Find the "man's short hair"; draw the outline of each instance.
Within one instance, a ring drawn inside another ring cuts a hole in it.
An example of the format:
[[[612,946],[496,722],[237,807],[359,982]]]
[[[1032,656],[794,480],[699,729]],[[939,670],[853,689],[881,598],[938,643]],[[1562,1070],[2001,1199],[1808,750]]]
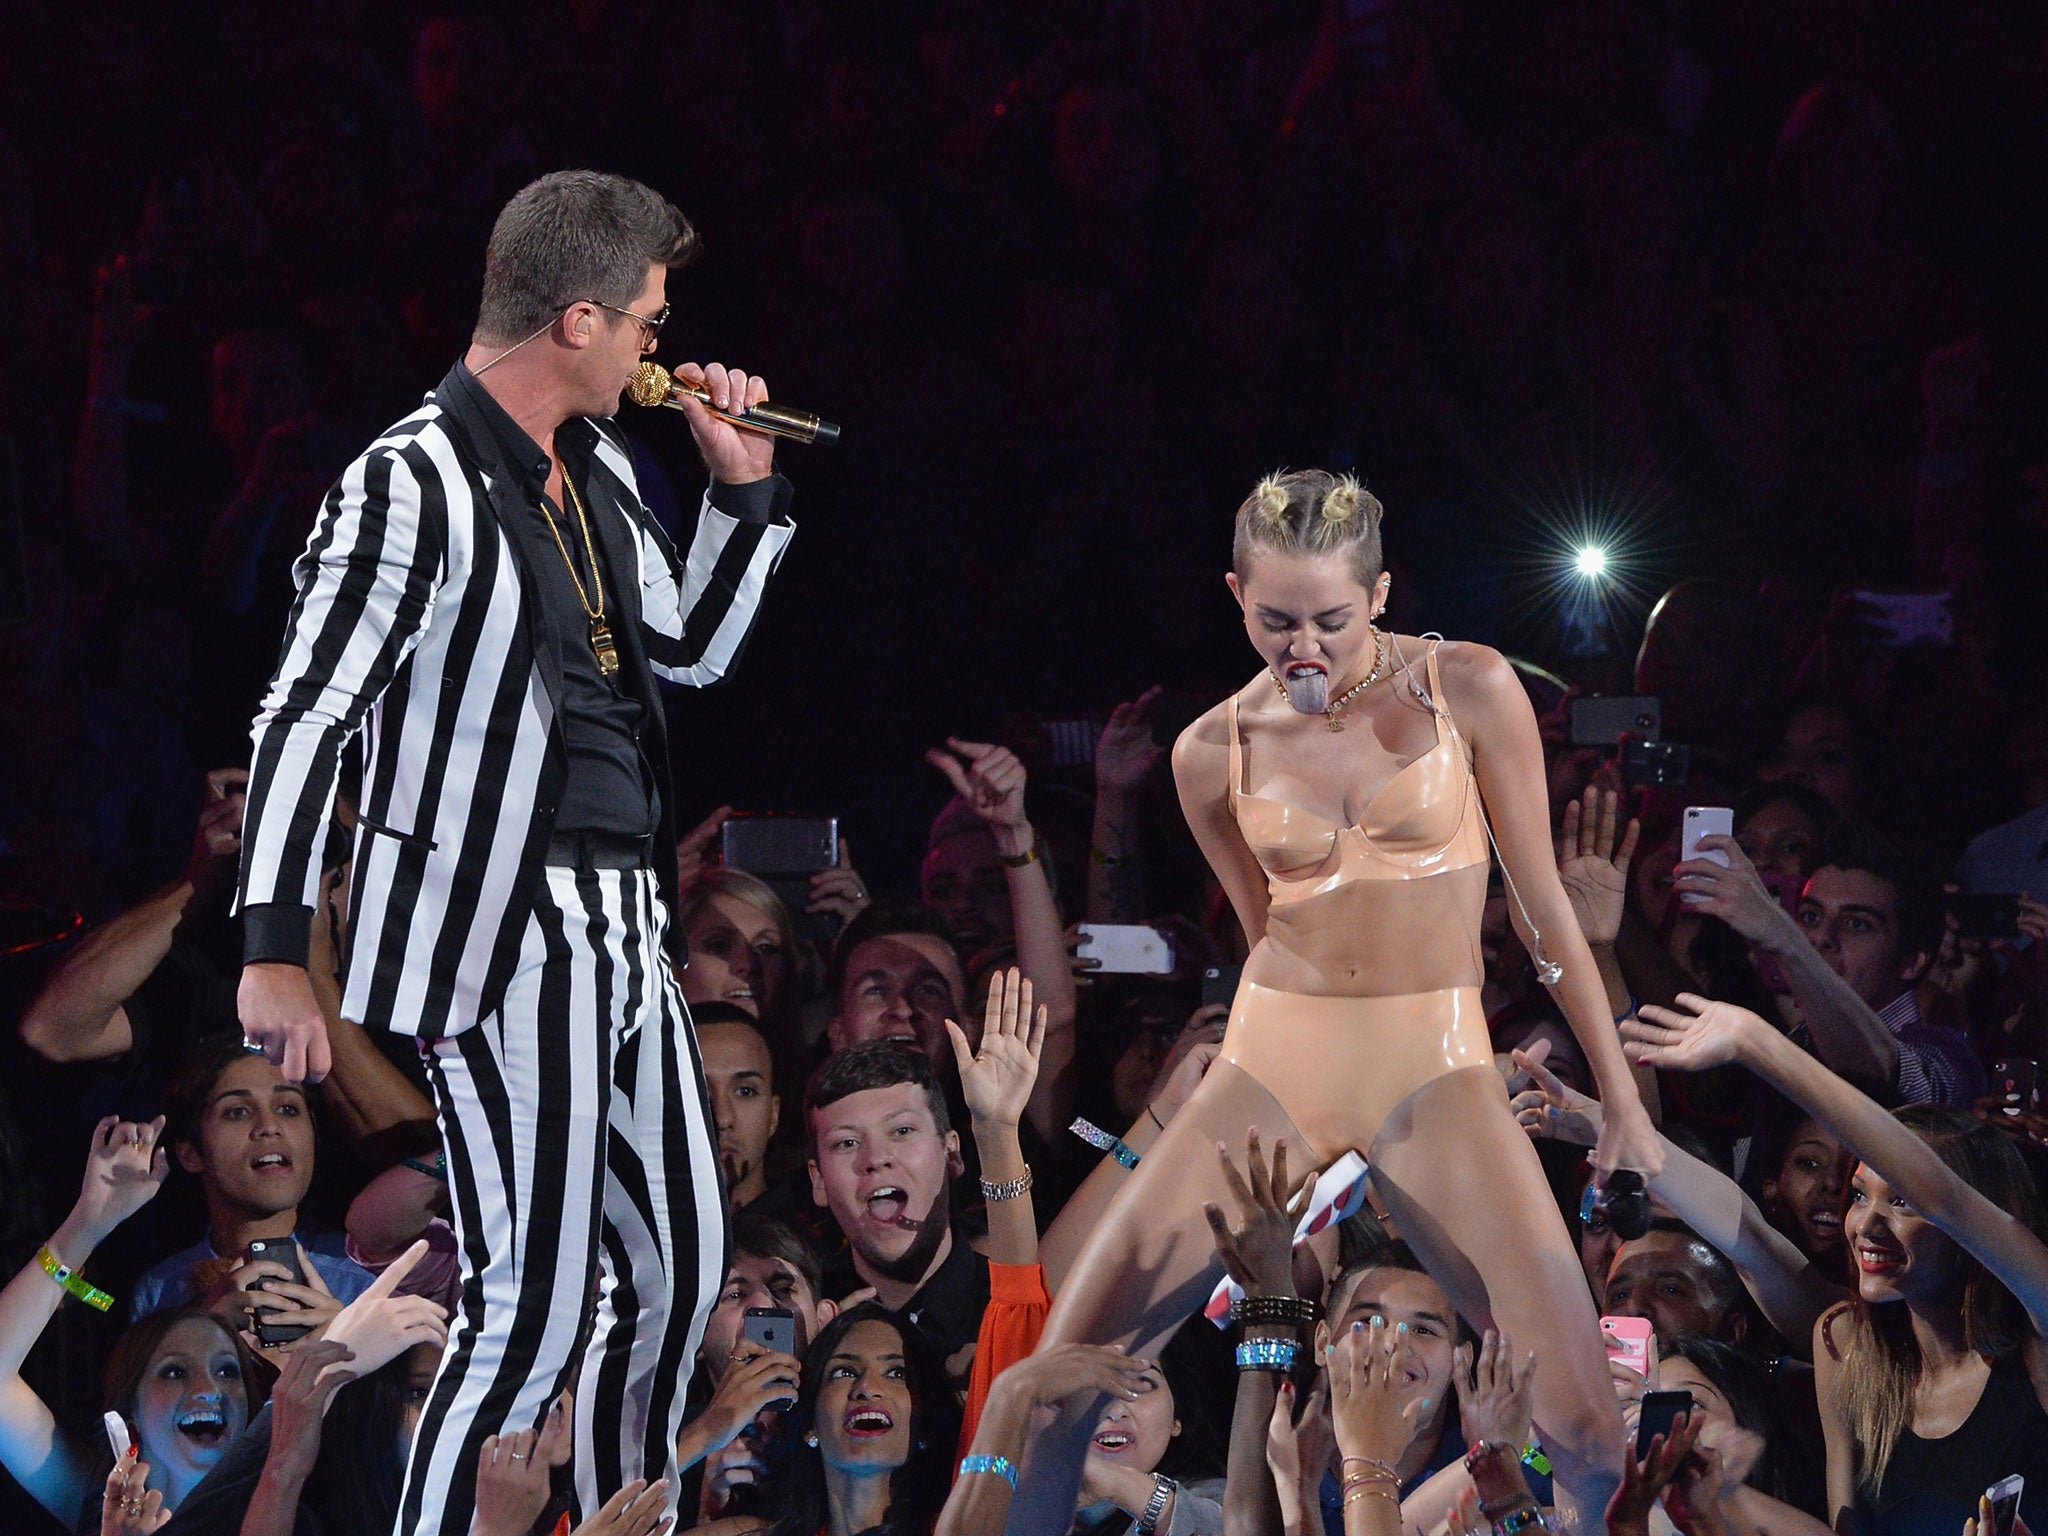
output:
[[[896,1039],[883,1039],[854,1044],[829,1056],[811,1075],[804,1092],[806,1143],[813,1158],[816,1154],[815,1113],[858,1092],[907,1084],[923,1089],[937,1132],[943,1137],[951,1128],[951,1119],[939,1079],[928,1057],[912,1043]]]
[[[793,1226],[768,1215],[743,1211],[732,1217],[732,1254],[786,1262],[801,1275],[809,1290],[813,1303],[823,1299],[822,1267],[815,1250]]]
[[[872,939],[901,934],[923,934],[939,939],[958,957],[949,930],[940,914],[930,906],[918,902],[890,901],[874,903],[863,909],[843,930],[834,946],[827,971],[827,995],[836,1009],[846,978],[849,958],[860,945]]]
[[[165,1145],[199,1144],[201,1126],[219,1080],[228,1068],[250,1055],[239,1032],[226,1032],[205,1037],[194,1043],[177,1067],[165,1094],[164,1109],[166,1120],[164,1139]],[[310,1115],[315,1095],[304,1094]]]
[[[519,191],[498,215],[488,243],[476,335],[484,341],[514,342],[542,329],[571,304],[585,299],[627,309],[641,293],[652,265],[683,267],[696,253],[700,241],[685,215],[653,190],[628,178],[589,170],[566,170],[545,175]]]
[[[1725,1316],[1740,1308],[1746,1295],[1740,1276],[1732,1262],[1688,1224],[1673,1217],[1654,1217],[1645,1235],[1662,1233],[1680,1236],[1685,1240],[1688,1255],[1700,1266],[1708,1280],[1707,1299],[1715,1311]],[[1617,1259],[1632,1243],[1625,1242],[1616,1254]]]
[[[1816,868],[1828,867],[1869,873],[1893,886],[1898,902],[1898,930],[1901,958],[1938,952],[1946,922],[1940,882],[1932,869],[1902,843],[1867,823],[1841,821],[1827,832]]]

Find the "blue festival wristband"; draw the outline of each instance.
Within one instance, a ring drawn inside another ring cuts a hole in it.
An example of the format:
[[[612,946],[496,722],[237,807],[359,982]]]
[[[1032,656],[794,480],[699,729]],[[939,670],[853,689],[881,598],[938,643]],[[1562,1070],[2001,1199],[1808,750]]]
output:
[[[1084,1118],[1077,1118],[1070,1127],[1070,1131],[1092,1146],[1111,1155],[1126,1169],[1136,1169],[1141,1157],[1126,1145],[1122,1140]]]
[[[1236,1346],[1235,1361],[1237,1368],[1285,1373],[1291,1372],[1296,1364],[1299,1348],[1297,1341],[1290,1339],[1261,1338],[1243,1341]]]
[[[1014,1492],[1018,1485],[1018,1474],[1016,1466],[1008,1457],[1000,1455],[971,1454],[962,1458],[958,1468],[961,1476],[978,1473],[999,1475],[1006,1480]]]

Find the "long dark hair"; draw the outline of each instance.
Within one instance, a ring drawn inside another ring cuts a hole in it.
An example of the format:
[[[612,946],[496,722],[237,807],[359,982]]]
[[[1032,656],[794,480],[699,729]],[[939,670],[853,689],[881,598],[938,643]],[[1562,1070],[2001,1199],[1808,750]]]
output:
[[[899,1315],[872,1301],[838,1314],[819,1334],[805,1355],[798,1401],[779,1439],[785,1460],[768,1536],[816,1536],[829,1520],[825,1475],[821,1452],[805,1442],[813,1428],[826,1364],[853,1328],[864,1322],[882,1322],[901,1337],[912,1403],[912,1449],[906,1462],[891,1475],[889,1504],[878,1536],[928,1536],[947,1495],[960,1423],[955,1400],[936,1350]]]
[[[1745,1480],[1746,1484],[1782,1501],[1787,1497],[1786,1479],[1776,1451],[1776,1423],[1768,1368],[1733,1346],[1702,1335],[1686,1333],[1673,1339],[1667,1358],[1683,1359],[1698,1369],[1726,1399],[1737,1426],[1758,1435],[1765,1448]]]
[[[304,1503],[318,1514],[323,1530],[339,1536],[385,1536],[396,1524],[409,1445],[402,1437],[411,1372],[409,1349],[368,1375],[342,1387],[333,1399],[322,1428],[320,1452],[305,1489]]]

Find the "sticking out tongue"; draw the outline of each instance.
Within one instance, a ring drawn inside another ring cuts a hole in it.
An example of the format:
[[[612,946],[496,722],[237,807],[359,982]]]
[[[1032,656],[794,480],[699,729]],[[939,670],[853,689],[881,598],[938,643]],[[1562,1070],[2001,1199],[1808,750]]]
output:
[[[1298,712],[1314,715],[1324,714],[1328,706],[1329,683],[1327,674],[1318,667],[1289,668],[1285,676],[1285,686],[1291,706]]]

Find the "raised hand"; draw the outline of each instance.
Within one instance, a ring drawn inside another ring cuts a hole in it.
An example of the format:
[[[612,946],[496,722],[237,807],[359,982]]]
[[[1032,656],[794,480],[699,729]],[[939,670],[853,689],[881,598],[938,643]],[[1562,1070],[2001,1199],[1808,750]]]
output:
[[[1703,856],[1683,861],[1674,866],[1674,885],[1686,909],[1720,918],[1748,942],[1768,947],[1798,935],[1795,922],[1765,883],[1734,838],[1711,834],[1698,841],[1702,854],[1713,852],[1728,857],[1728,866]]]
[[[1161,1064],[1148,1095],[1147,1109],[1162,1129],[1193,1094],[1220,1051],[1227,1024],[1229,1009],[1222,1004],[1199,1007],[1189,1018]]]
[[[1496,1440],[1520,1449],[1529,1443],[1533,1413],[1533,1379],[1537,1363],[1535,1351],[1528,1352],[1518,1365],[1512,1336],[1488,1329],[1475,1356],[1471,1345],[1460,1345],[1454,1353],[1462,1431],[1468,1443]]]
[[[360,1373],[370,1373],[416,1344],[429,1343],[438,1348],[446,1346],[448,1330],[442,1308],[429,1297],[415,1295],[395,1296],[392,1292],[429,1249],[426,1240],[421,1238],[381,1272],[368,1289],[342,1309],[327,1328],[326,1340],[345,1343],[354,1351]]]
[[[977,1124],[1018,1125],[1036,1082],[1048,1014],[1044,1006],[1033,1007],[1032,983],[1014,966],[990,979],[980,1044],[971,1052],[961,1026],[949,1019],[944,1022],[952,1043],[964,1099]]]
[[[678,399],[705,464],[715,480],[733,486],[763,479],[773,472],[774,435],[754,429],[742,428],[722,419],[686,393]],[[769,399],[765,380],[715,362],[703,365],[690,362],[673,369],[673,378],[704,386],[716,411],[740,413]]]
[[[1129,797],[1137,792],[1166,756],[1167,749],[1157,745],[1152,736],[1151,708],[1162,690],[1155,685],[1135,700],[1117,705],[1097,742],[1094,770],[1098,794]]]
[[[798,1395],[801,1377],[801,1362],[787,1353],[761,1350],[743,1357],[736,1354],[704,1409],[684,1430],[708,1456],[732,1443],[766,1409],[778,1403],[792,1402]]]
[[[1608,1536],[1647,1536],[1649,1510],[1678,1473],[1691,1452],[1703,1424],[1692,1414],[1682,1414],[1675,1420],[1670,1435],[1659,1434],[1652,1439],[1641,1462],[1635,1458],[1633,1443],[1624,1454],[1623,1478],[1609,1502],[1606,1514]]]
[[[229,861],[240,854],[242,821],[246,805],[247,769],[223,768],[210,771],[205,778],[206,787],[187,870],[187,882],[197,885],[233,870]]]
[[[838,842],[836,867],[813,874],[810,879],[809,899],[805,909],[807,914],[828,914],[836,918],[842,929],[870,904],[872,899],[864,879],[852,865],[848,842],[842,837]]]
[[[116,1462],[105,1483],[99,1536],[147,1536],[169,1521],[171,1512],[163,1508],[163,1492],[147,1488],[151,1464],[139,1458],[139,1451],[132,1445]]]
[[[1295,1294],[1292,1259],[1293,1234],[1312,1197],[1317,1172],[1313,1169],[1296,1183],[1289,1180],[1287,1139],[1276,1140],[1269,1169],[1256,1127],[1250,1127],[1246,1139],[1246,1172],[1241,1173],[1222,1142],[1215,1145],[1223,1173],[1238,1213],[1232,1223],[1214,1202],[1204,1202],[1203,1210],[1228,1273],[1249,1295],[1291,1296]]]
[[[168,1175],[167,1151],[158,1142],[166,1121],[162,1115],[147,1123],[128,1122],[113,1115],[100,1120],[93,1134],[80,1196],[72,1218],[83,1225],[95,1245],[155,1197]]]
[[[734,813],[732,806],[721,806],[679,839],[676,848],[678,891],[686,893],[713,863],[708,851],[723,825]]]
[[[1025,808],[1026,771],[1020,759],[1006,747],[948,738],[945,749],[934,749],[926,753],[927,762],[944,773],[958,795],[992,828],[1020,829],[1028,825]]]
[[[555,1400],[540,1431],[525,1430],[488,1436],[480,1448],[477,1471],[474,1520],[468,1536],[526,1536],[550,1499],[550,1470],[568,1463],[572,1444],[571,1396],[566,1391]]]
[[[1749,1010],[1688,993],[1678,995],[1675,1008],[1647,1005],[1621,1026],[1624,1050],[1631,1062],[1678,1070],[1697,1071],[1738,1061],[1753,1031],[1769,1031],[1772,1027]]]
[[[1510,1110],[1532,1139],[1556,1139],[1585,1147],[1597,1143],[1600,1121],[1598,1102],[1566,1085],[1529,1053],[1518,1049],[1510,1054],[1514,1066],[1531,1084],[1511,1098]]]
[[[1330,1345],[1327,1360],[1332,1421],[1340,1454],[1393,1466],[1414,1435],[1413,1419],[1421,1403],[1402,1404],[1405,1377],[1398,1360],[1399,1341],[1382,1317],[1375,1316],[1369,1324],[1352,1324]]]
[[[1575,917],[1590,947],[1609,947],[1615,943],[1621,925],[1628,886],[1628,872],[1640,834],[1640,822],[1631,817],[1617,844],[1615,835],[1620,797],[1612,790],[1589,786],[1582,799],[1569,802],[1564,811],[1557,846],[1558,869]]]
[[[1045,1348],[1002,1369],[990,1387],[989,1408],[992,1413],[1000,1396],[1004,1410],[1024,1413],[1054,1407],[1079,1394],[1091,1399],[1103,1393],[1127,1401],[1135,1400],[1146,1387],[1147,1362],[1130,1355],[1120,1347],[1067,1342]]]
[[[269,1464],[295,1481],[309,1477],[319,1454],[324,1416],[338,1390],[359,1376],[348,1346],[325,1339],[307,1339],[287,1355],[271,1394],[272,1418]]]

